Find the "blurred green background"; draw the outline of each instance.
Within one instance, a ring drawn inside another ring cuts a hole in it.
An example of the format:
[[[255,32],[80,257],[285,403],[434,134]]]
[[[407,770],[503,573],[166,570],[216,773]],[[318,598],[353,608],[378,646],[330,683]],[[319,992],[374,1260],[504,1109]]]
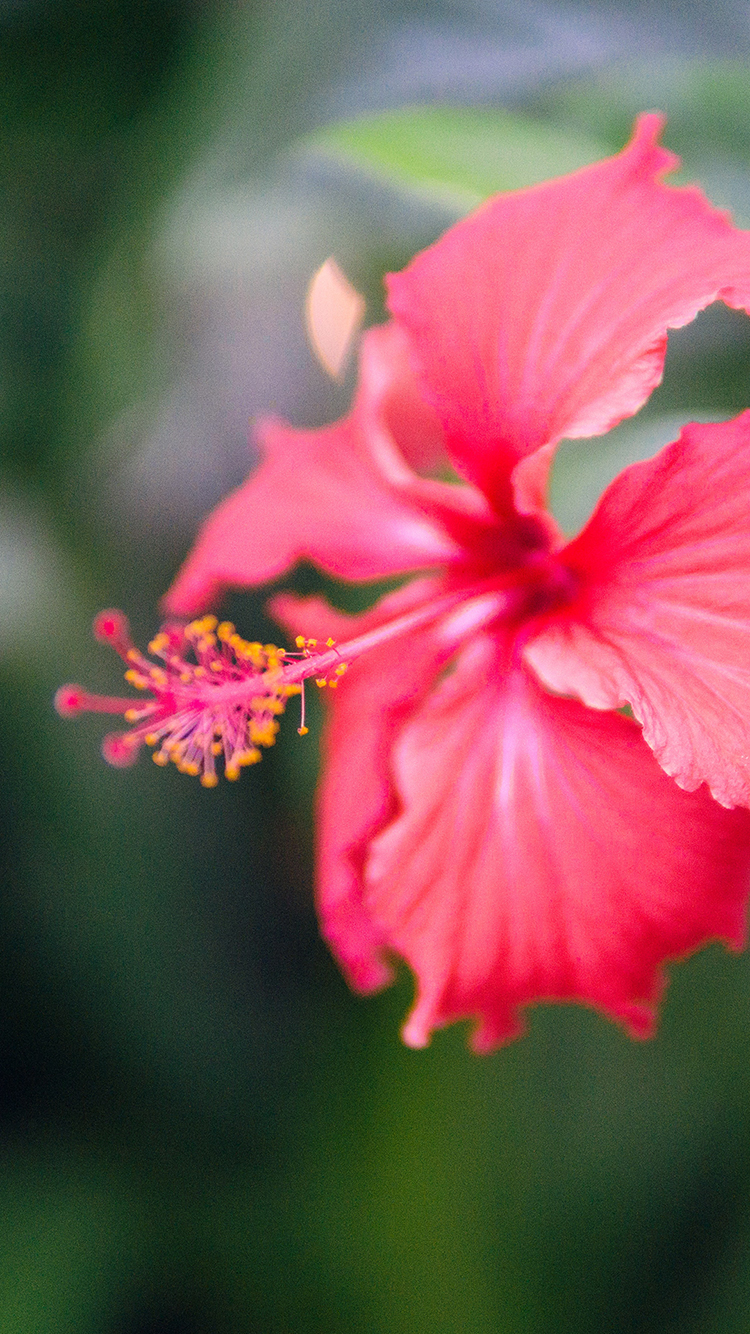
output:
[[[310,886],[316,726],[303,744],[293,733],[240,783],[210,791],[143,761],[135,771],[111,771],[99,759],[99,721],[60,722],[50,708],[55,686],[68,679],[117,690],[118,663],[90,639],[90,619],[103,605],[124,606],[142,642],[157,626],[159,600],[204,513],[248,471],[247,419],[270,410],[314,426],[343,411],[352,387],[329,384],[305,347],[300,310],[309,273],[332,251],[380,316],[382,272],[399,266],[485,191],[552,173],[623,145],[636,111],[657,105],[671,115],[666,138],[714,199],[750,225],[750,20],[746,3],[504,3],[500,0],[233,2],[229,0],[4,0],[0,5],[0,663],[3,751],[0,931],[0,1334],[223,1334],[582,1334],[587,1331],[745,1334],[750,1326],[750,959],[711,949],[673,970],[658,1038],[635,1045],[599,1016],[569,1006],[534,1009],[525,1039],[487,1059],[470,1056],[459,1027],[438,1035],[425,1053],[404,1050],[397,1032],[412,995],[409,978],[374,1001],[351,996],[317,935]],[[622,463],[654,450],[689,416],[728,417],[750,403],[750,327],[746,317],[713,308],[671,339],[665,381],[644,412],[601,444],[564,444],[552,495],[560,520],[573,531]],[[234,596],[228,608],[245,634],[265,633],[261,599]],[[300,571],[296,587],[323,586],[313,570]],[[393,117],[405,105],[434,110]]]

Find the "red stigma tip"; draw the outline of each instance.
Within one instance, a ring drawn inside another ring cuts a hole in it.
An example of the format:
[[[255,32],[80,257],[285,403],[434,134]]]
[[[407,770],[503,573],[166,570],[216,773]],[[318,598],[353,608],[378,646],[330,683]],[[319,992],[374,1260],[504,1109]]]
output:
[[[58,689],[54,698],[54,706],[59,715],[63,717],[69,717],[83,711],[86,706],[87,693],[79,686],[75,684],[66,684]]]
[[[118,767],[127,767],[135,763],[140,746],[139,740],[133,740],[129,734],[115,733],[109,733],[103,739],[101,748],[104,759],[111,765]]]
[[[102,642],[109,643],[125,638],[129,638],[129,627],[127,619],[124,614],[117,610],[110,609],[99,613],[93,621],[93,631],[96,639]]]

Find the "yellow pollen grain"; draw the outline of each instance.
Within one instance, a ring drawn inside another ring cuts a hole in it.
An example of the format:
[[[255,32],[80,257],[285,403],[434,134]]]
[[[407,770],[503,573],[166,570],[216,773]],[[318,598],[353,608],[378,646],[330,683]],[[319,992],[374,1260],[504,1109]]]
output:
[[[306,726],[300,726],[297,730],[298,734],[301,736],[307,735],[309,732],[309,728]]]

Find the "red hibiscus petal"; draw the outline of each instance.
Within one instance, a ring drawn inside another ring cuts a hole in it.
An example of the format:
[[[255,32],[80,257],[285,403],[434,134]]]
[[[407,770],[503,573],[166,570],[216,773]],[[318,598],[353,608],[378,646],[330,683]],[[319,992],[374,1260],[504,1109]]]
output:
[[[320,430],[299,430],[269,419],[257,428],[263,461],[242,486],[219,505],[204,525],[195,545],[163,602],[172,614],[190,614],[216,602],[227,586],[259,585],[277,577],[301,559],[308,559],[327,572],[351,580],[366,580],[433,567],[460,558],[467,535],[491,520],[485,498],[471,487],[455,486],[415,475],[403,451],[420,467],[434,464],[442,447],[442,435],[434,414],[419,397],[404,348],[402,334],[393,325],[372,329],[363,340],[359,391],[350,417]]]
[[[686,426],[680,438],[651,460],[628,467],[607,489],[586,528],[560,555],[581,582],[581,597],[526,647],[526,657],[543,681],[557,691],[574,694],[594,708],[611,708],[627,702],[643,725],[644,736],[663,768],[689,791],[706,782],[717,800],[727,806],[750,803],[750,411],[728,423]]]
[[[482,487],[501,511],[511,504],[510,475],[518,461],[559,438],[596,435],[638,410],[662,376],[667,328],[682,326],[717,297],[737,308],[750,304],[750,234],[733,229],[727,215],[712,208],[698,189],[665,187],[659,180],[678,160],[655,142],[664,118],[651,113],[638,119],[633,140],[621,154],[549,183],[495,197],[389,279],[389,309],[409,335],[416,367],[445,427],[449,452],[464,475]],[[529,499],[522,475],[518,502],[525,512],[537,503],[541,480],[534,476]]]
[[[352,664],[334,692],[322,692],[330,711],[322,743],[323,775],[318,794],[317,831],[317,900],[322,932],[352,986],[360,992],[373,992],[392,980],[387,936],[363,903],[362,867],[370,839],[394,812],[390,757],[393,735],[429,690],[450,649],[423,630],[412,639],[391,641]],[[332,611],[322,599],[275,598],[270,605],[271,613],[295,634],[343,640],[405,612],[436,593],[435,581],[417,580],[383,600],[374,611],[356,619]]]
[[[484,635],[467,647],[456,669],[426,701],[402,730],[394,749],[395,778],[403,812],[373,841],[365,872],[364,906],[386,941],[409,962],[417,977],[418,997],[403,1034],[410,1045],[425,1045],[432,1029],[469,1015],[478,1021],[473,1047],[485,1051],[520,1031],[518,1008],[536,1000],[581,1001],[611,1013],[635,1035],[650,1034],[664,981],[660,965],[717,937],[738,948],[743,941],[749,866],[750,818],[745,811],[726,812],[703,792],[686,794],[663,774],[630,718],[587,710],[576,701],[548,696],[522,667],[510,668],[497,643]]]

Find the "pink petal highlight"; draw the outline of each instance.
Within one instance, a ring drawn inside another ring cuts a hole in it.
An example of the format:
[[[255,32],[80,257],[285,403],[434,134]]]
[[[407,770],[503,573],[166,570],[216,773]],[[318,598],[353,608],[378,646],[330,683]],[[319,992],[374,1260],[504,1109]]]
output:
[[[322,932],[354,989],[367,994],[393,981],[387,952],[393,943],[363,902],[362,869],[369,841],[393,814],[395,803],[391,773],[392,738],[428,692],[450,650],[424,631],[412,640],[390,642],[352,664],[333,696],[323,692],[330,712],[322,742],[324,777],[319,789],[317,817],[317,899]],[[323,600],[277,597],[271,605],[271,612],[293,633],[345,640],[419,604],[436,591],[434,581],[418,580],[382,601],[375,611],[354,619],[332,611]]]
[[[700,309],[719,298],[734,307],[750,305],[750,234],[734,229],[726,215],[712,208],[698,189],[667,187],[659,179],[679,161],[655,142],[664,118],[652,113],[639,118],[631,142],[621,154],[554,181],[492,199],[388,280],[390,310],[409,337],[415,366],[445,428],[449,451],[460,471],[492,497],[500,511],[512,505],[509,477],[518,461],[563,437],[598,435],[638,409],[661,379],[668,329],[688,323]],[[527,496],[522,472],[518,504],[525,513],[538,504],[543,479],[534,476]]]
[[[490,511],[483,497],[475,490],[419,477],[413,472],[399,446],[408,446],[417,462],[434,461],[441,438],[433,412],[418,399],[399,332],[390,326],[370,330],[363,340],[360,385],[351,416],[322,430],[300,431],[270,419],[257,428],[263,461],[242,487],[227,498],[205,522],[195,546],[164,601],[173,614],[187,614],[215,603],[227,586],[250,586],[273,580],[303,558],[311,561],[327,572],[351,580],[369,580],[459,560],[464,527],[488,524]]]
[[[549,688],[577,696],[594,709],[630,704],[661,766],[689,791],[706,782],[715,798],[727,807],[750,802],[750,411],[728,423],[686,426],[679,439],[651,460],[628,467],[608,488],[584,531],[559,555],[581,583],[579,601],[556,617],[525,649],[526,659]]]
[[[473,1047],[486,1051],[521,1031],[518,1008],[539,1000],[584,1001],[615,1016],[635,1037],[650,1034],[663,985],[662,963],[719,937],[737,949],[744,941],[744,908],[750,872],[748,813],[724,811],[704,792],[683,793],[660,770],[634,723],[621,715],[591,712],[575,701],[548,697],[522,668],[513,668],[496,642],[486,635],[467,646],[456,669],[403,726],[394,748],[395,781],[402,811],[372,842],[365,866],[364,908],[389,945],[409,962],[417,977],[418,999],[403,1032],[408,1045],[425,1046],[433,1029],[467,1016],[477,1021]]]

